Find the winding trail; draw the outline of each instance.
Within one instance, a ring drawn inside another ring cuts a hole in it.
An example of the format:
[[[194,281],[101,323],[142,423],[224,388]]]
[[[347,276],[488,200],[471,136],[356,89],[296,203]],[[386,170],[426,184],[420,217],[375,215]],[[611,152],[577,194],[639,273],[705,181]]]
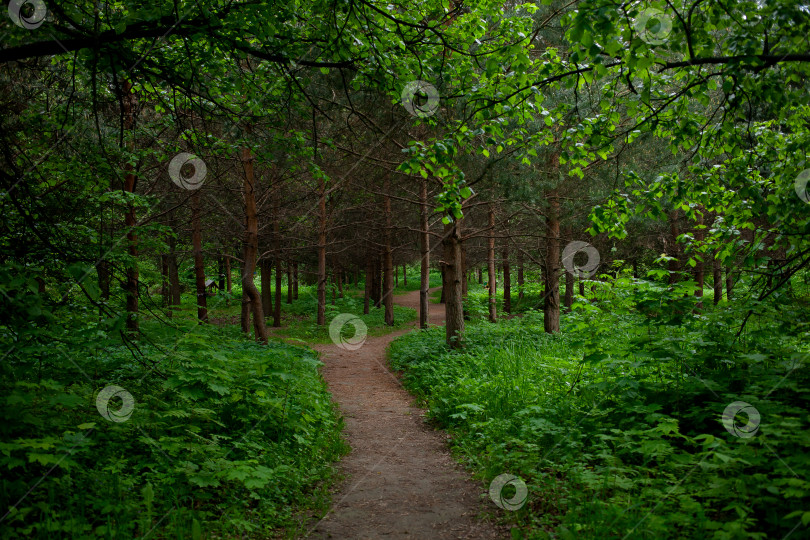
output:
[[[392,339],[411,330],[405,329],[379,337],[368,338],[360,349],[353,351],[344,350],[332,344],[315,346],[325,364],[322,371],[334,398],[345,418],[345,434],[352,449],[338,464],[347,478],[333,497],[333,508],[313,529],[307,537],[322,539],[495,539],[508,537],[506,531],[490,522],[477,519],[479,515],[494,508],[481,497],[481,487],[471,480],[448,452],[446,434],[433,429],[423,421],[424,410],[412,405],[413,399],[387,367],[386,350]],[[419,290],[395,297],[396,304],[418,309]],[[442,325],[445,317],[443,305],[431,304],[430,324]]]

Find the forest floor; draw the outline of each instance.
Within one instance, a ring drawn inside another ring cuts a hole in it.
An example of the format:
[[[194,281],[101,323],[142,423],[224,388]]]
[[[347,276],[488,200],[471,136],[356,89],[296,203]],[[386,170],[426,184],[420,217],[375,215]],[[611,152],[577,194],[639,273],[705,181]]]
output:
[[[334,345],[314,345],[325,365],[322,371],[331,392],[345,419],[345,435],[352,450],[339,464],[345,479],[333,495],[333,506],[325,517],[310,528],[308,536],[313,538],[392,539],[491,539],[508,537],[507,530],[478,517],[490,510],[481,496],[482,490],[453,458],[448,450],[446,433],[431,428],[424,420],[424,411],[413,404],[414,399],[402,386],[396,375],[387,366],[386,350],[391,341],[411,329],[405,329],[378,337],[369,337],[359,350],[349,351]],[[395,297],[395,303],[418,310],[419,290]],[[443,304],[430,304],[430,325],[443,325],[445,315]]]

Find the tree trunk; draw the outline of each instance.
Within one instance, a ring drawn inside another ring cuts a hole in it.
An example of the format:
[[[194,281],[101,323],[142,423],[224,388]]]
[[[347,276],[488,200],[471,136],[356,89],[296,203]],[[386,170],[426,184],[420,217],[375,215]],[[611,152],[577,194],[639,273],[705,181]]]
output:
[[[293,304],[293,296],[292,273],[292,261],[287,261],[286,269],[287,287],[287,304]]]
[[[364,302],[364,314],[368,314],[370,310],[370,305],[372,293],[373,281],[373,261],[371,257],[368,257],[366,263],[365,281]]]
[[[267,342],[268,336],[265,324],[262,300],[253,278],[255,270],[258,251],[258,225],[255,190],[255,182],[252,152],[247,148],[243,148],[241,152],[241,158],[245,174],[244,184],[245,217],[244,258],[242,276],[242,284],[244,295],[250,300],[250,306],[253,316],[253,323],[255,339],[263,343]],[[245,329],[247,325],[244,319],[245,309],[243,306],[243,317],[242,328]]]
[[[398,265],[394,264],[394,286],[395,288],[399,288],[399,269]]]
[[[298,266],[298,262],[294,262],[293,280],[293,296],[294,300],[298,300],[298,291],[299,279]]]
[[[444,262],[440,262],[439,267],[440,265],[441,285],[439,304],[446,304],[446,271]]]
[[[383,258],[378,252],[374,261],[373,288],[372,288],[374,304],[375,308],[379,308],[382,307],[382,284],[383,274],[382,270]]]
[[[168,254],[161,254],[160,258],[161,278],[161,306],[165,308],[169,305],[170,297],[170,293],[168,281]]]
[[[560,331],[559,273],[560,269],[560,244],[559,197],[558,188],[548,191],[549,210],[547,217],[547,229],[546,256],[544,277],[545,285],[544,308],[544,329],[546,333],[555,333]]]
[[[457,220],[445,226],[443,244],[443,261],[445,270],[446,330],[446,342],[451,348],[459,349],[464,347],[464,330],[465,332],[463,312],[462,281],[463,277],[461,270],[461,239]]]
[[[246,292],[243,292],[242,299],[242,304],[240,317],[241,325],[241,329],[243,333],[248,334],[250,330],[250,316],[251,304],[250,299]]]
[[[695,292],[695,296],[702,297],[704,293],[703,289],[705,277],[704,268],[703,255],[699,253],[694,254],[696,261],[696,265],[694,269],[694,275],[697,286]],[[694,236],[698,244],[701,244],[705,236],[705,231],[702,227],[703,223],[703,216],[700,214],[697,221],[698,228],[696,228]]]
[[[508,240],[505,240],[504,248],[502,252],[503,262],[502,260],[503,268],[503,284],[504,290],[503,295],[503,308],[506,313],[511,313],[512,309],[511,302],[511,272],[509,258]]]
[[[403,288],[407,288],[407,268],[406,264],[403,264],[402,266],[403,284]]]
[[[721,261],[717,258],[713,258],[713,287],[714,305],[718,304],[720,300],[722,300],[723,293],[722,270]],[[717,252],[713,253],[716,257]]]
[[[574,278],[572,272],[566,272],[565,295],[564,300],[564,304],[566,313],[572,313],[573,298]]]
[[[669,214],[670,224],[670,229],[672,246],[669,256],[673,257],[673,259],[669,261],[668,268],[670,273],[669,278],[669,283],[674,285],[678,280],[678,273],[680,269],[680,257],[677,239],[679,235],[678,218],[679,211],[676,209]]]
[[[102,259],[97,266],[98,283],[99,285],[101,299],[109,300],[110,294],[110,266],[107,260]]]
[[[525,283],[524,276],[524,255],[522,249],[518,249],[517,257],[518,271],[517,275],[518,287],[518,297],[519,301],[524,299],[524,287]]]
[[[276,257],[275,264],[275,302],[273,316],[273,327],[281,327],[281,306],[282,298],[281,294],[282,280],[282,266],[280,254]]]
[[[564,304],[566,313],[570,313],[572,311],[573,297],[574,277],[571,272],[565,271],[565,289]],[[572,229],[570,226],[566,228],[565,240],[566,242],[570,241],[573,235]]]
[[[261,276],[260,275],[261,294],[264,317],[269,317],[272,312],[272,262],[265,258],[260,260],[259,264]]]
[[[582,278],[583,277],[579,277],[577,281],[578,281],[579,293],[580,296],[585,297],[585,293],[584,282]]]
[[[490,205],[488,216],[489,233],[487,258],[488,264],[488,280],[489,322],[497,322],[497,306],[496,291],[497,291],[495,259],[495,219],[494,208]]]
[[[168,275],[170,292],[169,299],[169,306],[175,308],[179,308],[181,301],[181,296],[179,274],[176,250],[176,238],[173,234],[169,236],[168,243],[169,247],[168,260]]]
[[[423,178],[421,183],[420,192],[420,282],[419,305],[419,327],[423,329],[428,327],[429,315],[429,305],[428,301],[429,287],[430,246],[427,198],[427,180]]]
[[[318,273],[317,296],[317,324],[323,327],[326,323],[325,319],[326,301],[326,281],[327,277],[326,272],[326,190],[325,179],[321,176],[319,179],[319,213],[318,244]]]
[[[342,268],[338,267],[336,271],[338,288],[338,297],[342,299],[344,298],[344,290],[343,286],[344,282],[345,274]]]
[[[133,334],[137,332],[139,328],[138,314],[139,302],[138,236],[135,229],[136,223],[136,216],[135,205],[129,204],[125,216],[125,223],[127,230],[128,253],[131,260],[127,265],[125,275],[126,307],[127,314],[126,325],[127,331]],[[134,131],[134,104],[135,98],[132,92],[132,84],[128,81],[123,81],[124,130],[128,132]],[[128,162],[123,166],[126,173],[124,183],[124,191],[128,193],[134,193],[137,181],[132,163]],[[134,133],[132,141],[127,143],[130,151],[134,150]]]
[[[192,242],[194,262],[196,289],[196,302],[198,314],[198,320],[202,323],[208,321],[205,272],[204,261],[202,251],[202,243],[200,217],[200,211],[199,190],[194,190],[191,196],[192,224]]]
[[[224,257],[219,256],[217,266],[218,270],[218,285],[219,291],[225,291],[225,264]]]
[[[729,302],[732,298],[732,294],[734,285],[734,280],[730,266],[726,270],[726,297]]]
[[[227,292],[230,293],[232,292],[232,286],[231,263],[231,259],[229,255],[225,255],[225,266],[226,282]]]
[[[384,190],[383,201],[385,221],[384,242],[385,240],[384,255],[384,284],[384,316],[385,324],[392,327],[394,323],[393,302],[393,290],[394,286],[393,271],[394,270],[393,263],[391,243],[392,225],[392,219],[391,200],[389,195],[390,187],[390,182],[387,175],[384,182]]]
[[[462,239],[460,239],[461,246],[460,247],[461,252],[460,271],[460,276],[462,280],[462,294],[463,298],[466,298],[468,293],[468,283],[467,260],[466,247]],[[459,232],[460,236],[461,234],[460,230]]]

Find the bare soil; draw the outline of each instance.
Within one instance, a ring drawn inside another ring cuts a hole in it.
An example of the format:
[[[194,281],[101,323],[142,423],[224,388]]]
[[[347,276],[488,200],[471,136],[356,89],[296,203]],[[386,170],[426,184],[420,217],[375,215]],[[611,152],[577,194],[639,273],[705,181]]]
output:
[[[314,345],[325,364],[323,374],[345,419],[345,435],[352,450],[339,464],[346,479],[333,495],[333,507],[323,519],[311,527],[308,537],[327,539],[487,539],[508,538],[507,531],[481,516],[493,513],[494,506],[485,495],[485,488],[472,480],[451,456],[447,447],[448,437],[444,432],[435,430],[424,421],[424,411],[413,404],[414,398],[403,388],[395,375],[387,367],[386,350],[392,339],[411,330],[407,329],[369,339],[356,351],[344,350],[335,345]],[[395,298],[395,302],[418,310],[418,290]],[[441,325],[444,321],[444,305],[431,304],[430,324]]]

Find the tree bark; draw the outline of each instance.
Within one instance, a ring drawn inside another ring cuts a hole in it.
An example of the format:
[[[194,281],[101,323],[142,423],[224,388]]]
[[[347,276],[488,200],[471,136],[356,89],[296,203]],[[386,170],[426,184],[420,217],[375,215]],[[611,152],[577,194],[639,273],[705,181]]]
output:
[[[407,288],[407,268],[406,264],[403,264],[402,266],[403,284],[403,288]]]
[[[702,297],[704,293],[703,289],[705,280],[704,263],[702,259],[703,255],[699,253],[694,254],[696,261],[696,265],[694,269],[694,274],[697,285],[695,292],[695,297]],[[703,218],[702,214],[699,214],[697,222],[697,227],[695,231],[695,238],[698,244],[701,244],[705,236],[705,231],[702,227],[703,223]]]
[[[560,227],[559,214],[560,208],[558,187],[547,192],[547,198],[549,202],[549,209],[547,219],[547,235],[544,279],[545,283],[544,310],[544,329],[546,333],[555,333],[560,331],[560,312],[559,283],[560,261]]]
[[[321,176],[319,179],[319,213],[318,218],[319,222],[318,233],[318,273],[317,296],[317,324],[323,327],[326,323],[325,319],[326,301],[326,282],[327,278],[326,271],[326,190],[325,179]]]
[[[268,336],[264,318],[262,300],[253,278],[258,250],[258,223],[255,190],[255,181],[252,152],[247,148],[241,148],[241,159],[245,173],[244,183],[245,216],[244,259],[242,273],[242,285],[244,294],[249,300],[252,313],[255,339],[263,343],[267,342]],[[247,325],[245,321],[245,309],[243,306],[243,315],[242,328],[245,329]]]
[[[259,265],[260,269],[261,299],[262,297],[263,315],[265,317],[269,317],[272,312],[272,262],[265,258],[260,260]]]
[[[373,281],[373,261],[371,257],[368,257],[366,263],[365,281],[364,302],[364,314],[368,314],[370,310],[370,306],[372,293]]]
[[[573,299],[574,277],[572,273],[564,270],[565,272],[565,289],[564,304],[566,313],[570,313],[572,311]],[[566,242],[571,240],[573,233],[572,229],[570,226],[566,228]]]
[[[419,305],[419,327],[423,329],[428,327],[429,315],[429,305],[428,301],[429,287],[430,243],[427,198],[427,179],[422,178],[420,189],[420,282]]]
[[[518,249],[517,258],[518,269],[517,273],[518,291],[518,297],[519,301],[524,299],[524,287],[525,283],[524,276],[524,255],[522,249]]]
[[[446,330],[446,342],[451,348],[459,349],[464,347],[464,334],[465,328],[463,314],[462,282],[463,276],[461,272],[461,238],[457,220],[453,221],[444,227],[443,252],[443,261],[445,270]]]
[[[677,240],[679,233],[678,221],[679,213],[677,209],[676,209],[669,213],[670,225],[670,229],[672,246],[670,255],[673,259],[669,261],[668,268],[670,273],[669,278],[669,283],[674,285],[678,280],[678,273],[680,269],[680,255]]]
[[[218,285],[219,291],[225,291],[225,264],[224,257],[220,256],[217,261],[218,277]]]
[[[723,292],[722,269],[721,262],[718,258],[713,258],[713,294],[714,298],[713,301],[715,305],[719,303],[722,300]],[[713,253],[716,257],[717,252]]]
[[[192,234],[192,243],[194,262],[196,289],[196,301],[198,316],[198,320],[202,323],[208,321],[207,304],[204,261],[202,251],[202,240],[200,218],[200,211],[199,190],[194,190],[191,196],[192,224],[191,222]]]
[[[137,333],[139,328],[138,314],[139,304],[138,238],[135,227],[137,223],[135,205],[129,204],[125,216],[125,224],[127,228],[127,235],[128,253],[131,259],[126,268],[125,276],[126,308],[127,313],[126,328],[129,333]],[[134,108],[135,97],[132,93],[132,84],[128,80],[123,82],[124,131],[134,132]],[[132,164],[128,161],[124,166],[126,173],[124,183],[124,191],[128,193],[134,193],[138,181]],[[134,133],[133,140],[127,143],[130,151],[134,151]]]
[[[729,302],[732,298],[733,289],[734,285],[734,279],[730,267],[727,267],[726,272],[726,297]]]
[[[160,258],[161,278],[161,306],[165,308],[169,305],[170,297],[170,293],[168,281],[168,254],[161,254]]]
[[[232,292],[232,286],[231,263],[231,259],[229,255],[225,255],[225,266],[226,282],[227,292],[230,293]]]
[[[287,304],[293,304],[293,296],[292,273],[292,261],[287,261],[286,269],[287,287],[287,301],[286,299]]]
[[[511,313],[512,309],[511,300],[511,272],[509,260],[509,255],[508,242],[506,239],[502,253],[503,261],[502,260],[503,270],[503,285],[504,289],[503,296],[503,308],[506,313]]]
[[[391,242],[392,220],[391,200],[389,195],[390,187],[390,182],[387,176],[384,182],[384,190],[383,201],[385,221],[385,225],[384,238],[385,242],[384,253],[384,288],[384,316],[385,324],[392,327],[394,323],[393,300],[393,290],[394,286],[393,273],[393,263]]]
[[[273,327],[281,327],[281,306],[282,298],[281,294],[282,280],[282,267],[281,258],[280,255],[276,257],[275,264],[275,302],[273,316]]]
[[[298,291],[299,279],[298,266],[298,262],[294,262],[293,281],[294,279],[293,286],[293,296],[294,300],[298,300]]]
[[[181,301],[181,296],[179,274],[176,249],[176,238],[174,234],[169,236],[168,243],[169,249],[167,261],[168,263],[168,275],[170,292],[169,299],[169,304],[171,308],[179,308]],[[172,313],[171,309],[168,313]]]
[[[497,322],[497,306],[496,291],[497,291],[495,259],[495,219],[494,208],[490,205],[488,216],[489,233],[487,258],[488,264],[488,280],[489,322]]]

